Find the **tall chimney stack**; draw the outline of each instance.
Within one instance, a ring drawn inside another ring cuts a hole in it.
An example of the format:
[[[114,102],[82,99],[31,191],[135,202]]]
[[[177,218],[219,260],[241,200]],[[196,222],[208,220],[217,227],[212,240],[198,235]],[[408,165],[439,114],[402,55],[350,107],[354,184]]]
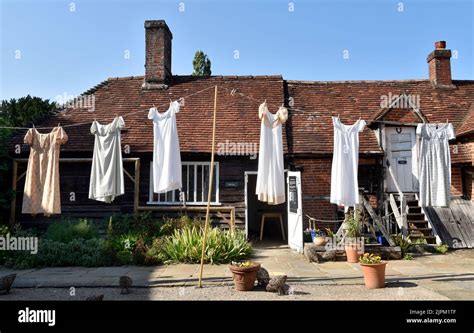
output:
[[[435,87],[454,87],[452,83],[451,70],[450,60],[451,56],[451,50],[446,49],[446,41],[439,41],[435,43],[435,50],[428,55],[427,60],[429,67],[429,79]]]
[[[146,48],[145,77],[143,88],[167,88],[172,75],[171,66],[172,33],[164,20],[145,20]]]

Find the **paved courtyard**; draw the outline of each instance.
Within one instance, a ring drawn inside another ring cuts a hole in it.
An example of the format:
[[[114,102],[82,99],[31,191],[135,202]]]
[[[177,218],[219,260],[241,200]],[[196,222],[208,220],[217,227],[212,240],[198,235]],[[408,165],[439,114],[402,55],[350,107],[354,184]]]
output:
[[[0,296],[0,300],[37,299],[82,299],[90,295],[104,294],[106,299],[303,299],[408,299],[461,299],[474,300],[474,250],[459,250],[443,255],[425,255],[417,257],[411,261],[400,260],[390,261],[387,267],[387,288],[380,290],[366,290],[363,285],[363,278],[359,265],[341,262],[309,263],[303,256],[285,247],[277,247],[256,248],[254,259],[262,264],[272,275],[287,274],[290,288],[290,296],[279,296],[258,290],[246,293],[236,292],[232,289],[232,276],[226,265],[206,265],[204,269],[204,289],[196,288],[199,272],[199,265],[183,264],[145,267],[133,266],[87,268],[77,267],[66,267],[20,270],[14,270],[0,266],[0,276],[15,272],[17,276],[11,295]],[[119,295],[118,280],[121,275],[129,275],[133,280],[132,292],[128,295]],[[70,294],[70,287],[74,287],[76,292],[73,298]]]

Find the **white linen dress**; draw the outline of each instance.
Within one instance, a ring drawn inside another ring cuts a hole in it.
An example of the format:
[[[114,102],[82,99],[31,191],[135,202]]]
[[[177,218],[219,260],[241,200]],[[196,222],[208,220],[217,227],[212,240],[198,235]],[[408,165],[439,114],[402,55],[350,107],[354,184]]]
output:
[[[259,108],[259,116],[261,120],[260,143],[259,148],[258,169],[256,187],[256,192],[259,201],[266,202],[271,205],[277,205],[285,202],[285,188],[284,169],[283,152],[282,129],[282,124],[286,122],[288,116],[288,112],[286,108],[280,107],[276,114],[270,113],[266,103],[262,103]]]
[[[359,142],[359,132],[363,131],[366,125],[365,121],[360,119],[352,125],[346,125],[342,123],[338,117],[332,117],[334,130],[334,146],[331,176],[331,185],[330,202],[338,205],[342,205],[347,207],[354,206],[359,203],[358,176]]]
[[[121,144],[121,136],[120,131],[125,125],[123,118],[119,116],[114,119],[110,124],[103,125],[95,121],[92,123],[91,132],[95,137],[94,148],[91,172],[89,194],[89,199],[110,203],[117,197],[124,194],[124,177]]]
[[[449,146],[449,140],[454,139],[455,135],[452,124],[448,123],[443,123],[439,124],[418,124],[416,133],[420,138],[419,167],[420,199],[420,206],[426,206],[445,207],[449,206],[451,181],[451,162]]]
[[[172,190],[181,189],[182,185],[182,172],[180,152],[178,133],[176,119],[176,113],[180,111],[180,106],[179,102],[175,101],[170,104],[168,111],[160,114],[156,108],[149,109],[148,119],[153,120],[154,126],[154,139],[153,162],[153,188],[155,193],[164,193]]]

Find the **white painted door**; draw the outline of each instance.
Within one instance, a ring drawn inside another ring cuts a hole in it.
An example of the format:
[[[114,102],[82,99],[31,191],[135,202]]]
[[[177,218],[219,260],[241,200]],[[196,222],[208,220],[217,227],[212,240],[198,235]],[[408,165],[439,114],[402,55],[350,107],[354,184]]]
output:
[[[291,248],[301,253],[303,252],[303,219],[301,183],[301,172],[288,171],[287,178],[287,192],[288,214],[288,243]]]
[[[386,127],[387,157],[388,171],[386,176],[387,178],[387,192],[397,192],[400,190],[403,192],[414,192],[418,190],[418,185],[416,151],[416,135],[414,127]],[[397,189],[397,182],[399,187]]]

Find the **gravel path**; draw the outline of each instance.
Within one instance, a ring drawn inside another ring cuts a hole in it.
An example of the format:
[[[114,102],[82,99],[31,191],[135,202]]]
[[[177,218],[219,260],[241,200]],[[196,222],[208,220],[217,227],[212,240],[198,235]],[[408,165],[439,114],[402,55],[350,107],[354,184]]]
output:
[[[0,300],[83,300],[89,296],[104,294],[104,300],[447,300],[448,298],[420,286],[398,284],[394,283],[383,289],[369,290],[360,285],[310,285],[296,284],[292,285],[290,290],[291,294],[286,296],[281,296],[261,290],[256,290],[249,292],[238,292],[229,286],[206,286],[201,289],[193,287],[132,288],[130,294],[121,296],[119,288],[77,288],[74,296],[70,296],[70,290],[66,288],[14,288],[10,295],[0,296]]]

